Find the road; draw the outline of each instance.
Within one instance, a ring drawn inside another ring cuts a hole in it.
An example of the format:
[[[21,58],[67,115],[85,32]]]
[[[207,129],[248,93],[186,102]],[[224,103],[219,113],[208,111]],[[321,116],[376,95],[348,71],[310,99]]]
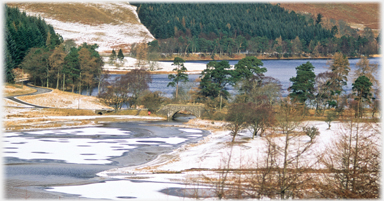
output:
[[[22,96],[34,95],[48,93],[52,91],[51,89],[44,88],[28,85],[28,87],[32,88],[37,90],[37,91],[33,93],[20,95],[14,96],[10,96],[4,97],[10,100],[15,101],[15,102],[30,106],[37,108],[48,108],[50,107],[40,106],[36,105],[25,102],[18,99],[16,98]],[[27,85],[27,82],[24,82],[25,85]]]

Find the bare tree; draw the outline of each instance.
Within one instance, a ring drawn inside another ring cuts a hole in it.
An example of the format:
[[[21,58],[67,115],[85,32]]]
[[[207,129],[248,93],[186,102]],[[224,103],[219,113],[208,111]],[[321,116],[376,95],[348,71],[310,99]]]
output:
[[[235,138],[239,131],[245,128],[247,118],[246,115],[242,115],[246,112],[247,112],[249,108],[247,104],[243,103],[235,103],[231,105],[230,104],[226,118],[226,120],[230,122],[230,123],[227,124],[227,127],[230,131],[231,129],[231,135],[233,135],[232,142],[232,144],[235,140]]]
[[[140,69],[134,69],[122,76],[121,78],[125,85],[129,90],[132,95],[129,99],[129,105],[132,106],[136,106],[136,103],[140,93],[149,88],[148,84],[152,82],[152,78],[149,72],[142,68]]]
[[[122,108],[123,103],[127,102],[129,97],[128,94],[130,93],[130,89],[129,86],[126,81],[122,79],[123,78],[119,76],[110,81],[106,80],[102,83],[102,88],[101,93],[97,96],[106,104],[114,107],[115,111],[116,112]]]
[[[348,198],[359,199],[375,199],[379,198],[380,184],[380,155],[381,145],[380,134],[381,136],[380,126],[374,123],[367,123],[363,122],[359,119],[345,119],[339,128],[338,137],[334,139],[332,144],[325,150],[323,154],[319,156],[321,162],[328,171],[324,173],[318,183],[317,189],[320,195],[325,198],[348,199]]]
[[[275,117],[272,105],[268,103],[260,104],[251,103],[247,103],[248,109],[243,114],[246,118],[246,125],[253,134],[252,135],[252,139],[259,134],[261,136],[264,132],[266,128],[271,127],[274,125],[275,121]]]

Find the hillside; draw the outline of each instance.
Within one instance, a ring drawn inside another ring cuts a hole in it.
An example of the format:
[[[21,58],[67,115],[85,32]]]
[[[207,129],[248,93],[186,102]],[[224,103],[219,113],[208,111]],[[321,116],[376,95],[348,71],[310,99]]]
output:
[[[57,33],[63,36],[64,40],[72,39],[78,44],[85,42],[92,44],[95,43],[99,45],[98,52],[109,52],[113,49],[121,49],[125,52],[129,51],[131,44],[143,41],[149,42],[155,38],[149,32],[141,23],[137,16],[135,7],[126,2],[104,3],[78,3],[6,3],[11,7],[18,7],[21,11],[25,11],[29,15],[39,15],[43,17],[47,23],[52,25]]]
[[[129,4],[128,2],[101,3],[83,3],[77,2],[75,3],[7,3],[8,6],[15,6],[29,15],[41,15],[45,21],[53,26],[56,32],[63,36],[64,40],[73,39],[78,45],[84,42],[91,43],[97,43],[99,46],[98,51],[101,53],[109,53],[113,49],[117,49],[122,48],[124,52],[130,52],[131,44],[143,41],[152,41],[155,37],[148,30],[141,22],[136,12],[137,7]],[[380,16],[379,8],[380,3],[330,3],[326,4],[316,3],[281,3],[280,6],[288,10],[292,10],[298,13],[309,14],[315,16],[320,12],[325,19],[343,20],[354,28],[364,29],[365,26],[372,29],[376,37],[379,32]],[[174,27],[167,31],[175,32]],[[167,30],[159,30],[163,33]],[[235,29],[231,24],[231,29]]]
[[[280,7],[282,7],[288,10],[292,10],[298,13],[309,13],[313,15],[321,14],[324,18],[333,19],[337,21],[342,20],[349,24],[353,28],[359,28],[361,31],[365,27],[370,27],[377,35],[380,27],[380,4],[378,3],[321,3],[299,3],[280,3]]]

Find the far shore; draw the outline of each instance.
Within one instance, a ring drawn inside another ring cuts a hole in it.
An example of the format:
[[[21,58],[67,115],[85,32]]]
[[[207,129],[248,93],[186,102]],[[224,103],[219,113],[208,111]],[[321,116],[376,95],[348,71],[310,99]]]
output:
[[[131,71],[134,67],[133,66],[137,59],[130,57],[125,57],[126,61],[125,66],[130,66],[130,69],[123,68],[125,67],[119,69],[115,67],[107,67],[108,65],[104,66],[104,72],[110,74],[125,74]],[[173,67],[170,62],[174,61],[170,59],[159,59],[158,62],[162,65],[162,69],[160,70],[149,71],[150,74],[174,74]],[[329,60],[333,57],[314,57],[316,58],[308,57],[293,57],[285,58],[283,57],[279,59],[274,57],[272,58],[257,57],[258,59],[263,60],[319,60]],[[204,70],[206,66],[202,63],[192,63],[193,67],[191,69],[189,66],[187,73],[190,74],[200,74]],[[204,59],[195,57],[194,59],[180,57],[186,62],[196,62],[201,61],[205,62],[210,61],[214,61],[210,58],[206,58]],[[215,59],[217,61],[224,60],[229,61],[233,61],[240,60],[246,56],[244,55],[239,55],[235,58],[231,58]],[[381,54],[375,54],[369,58],[377,58],[381,57]],[[360,59],[357,57],[351,57],[348,59]]]

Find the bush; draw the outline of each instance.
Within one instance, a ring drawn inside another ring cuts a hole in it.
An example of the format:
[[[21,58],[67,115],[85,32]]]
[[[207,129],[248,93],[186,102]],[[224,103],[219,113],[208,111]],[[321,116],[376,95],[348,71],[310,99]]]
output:
[[[167,104],[171,102],[171,101],[169,98],[165,97],[161,91],[158,91],[152,92],[148,90],[146,90],[139,96],[138,101],[139,104],[142,105],[150,111],[154,113],[155,112],[160,109],[160,108],[163,104]]]

